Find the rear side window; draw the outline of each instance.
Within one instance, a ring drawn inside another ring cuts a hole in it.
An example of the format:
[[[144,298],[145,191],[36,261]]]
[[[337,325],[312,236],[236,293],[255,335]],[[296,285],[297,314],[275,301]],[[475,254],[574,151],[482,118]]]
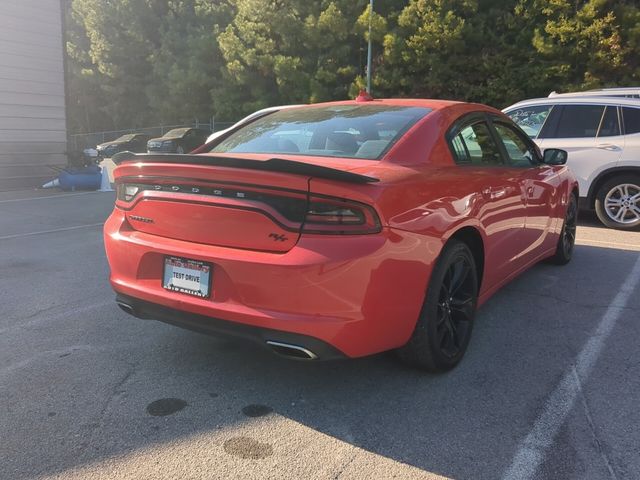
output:
[[[622,110],[623,118],[625,129],[625,134],[632,134],[640,132],[640,108],[623,107]]]
[[[451,144],[454,154],[456,163],[460,165],[491,166],[503,165],[502,159],[497,146],[485,122],[477,122],[462,129],[451,140]]]
[[[617,107],[613,106],[607,106],[601,123],[599,132],[598,133],[598,137],[602,137],[615,136],[620,135],[620,128],[619,124],[618,117]]]
[[[518,124],[523,131],[531,138],[536,138],[545,122],[552,108],[552,105],[539,105],[537,106],[521,107],[506,113],[514,122]]]
[[[596,137],[603,115],[605,107],[600,105],[564,105],[562,109],[555,132],[549,132],[547,138],[583,138]]]

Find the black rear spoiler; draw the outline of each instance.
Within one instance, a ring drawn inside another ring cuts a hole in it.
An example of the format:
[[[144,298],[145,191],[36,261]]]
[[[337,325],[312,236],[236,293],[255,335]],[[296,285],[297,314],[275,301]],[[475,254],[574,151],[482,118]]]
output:
[[[117,164],[127,162],[160,163],[210,165],[287,173],[328,179],[361,184],[378,182],[380,179],[334,168],[277,158],[273,158],[263,161],[226,157],[203,155],[175,154],[138,154],[128,151],[124,151],[113,156],[112,160]]]

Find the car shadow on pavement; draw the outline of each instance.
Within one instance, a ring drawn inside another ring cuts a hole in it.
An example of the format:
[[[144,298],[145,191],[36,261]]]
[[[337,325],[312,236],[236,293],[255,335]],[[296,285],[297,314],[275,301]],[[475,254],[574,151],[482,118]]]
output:
[[[445,375],[431,375],[403,366],[391,352],[358,360],[318,363],[284,360],[251,344],[215,339],[153,322],[134,320],[110,306],[84,322],[75,342],[98,346],[95,350],[74,350],[39,368],[37,378],[24,377],[33,383],[24,420],[29,449],[13,439],[0,448],[0,458],[10,454],[14,460],[0,469],[0,477],[18,480],[88,468],[100,468],[102,460],[115,465],[125,456],[167,444],[166,458],[144,459],[136,468],[146,469],[144,462],[183,461],[170,456],[180,441],[215,432],[217,440],[192,458],[236,456],[260,472],[261,454],[290,460],[270,465],[272,477],[282,467],[281,478],[294,477],[286,468],[292,462],[312,461],[314,445],[304,447],[287,437],[301,436],[323,448],[321,433],[339,441],[335,449],[344,444],[428,472],[454,478],[499,478],[507,468],[521,440],[525,437],[543,404],[594,329],[619,287],[620,277],[636,260],[638,253],[578,245],[573,262],[565,267],[540,264],[507,286],[479,311],[469,351],[459,367]],[[581,477],[596,456],[590,443],[575,446],[570,431],[562,430],[560,440],[546,460],[543,469],[550,478]],[[252,422],[279,418],[286,422],[271,430],[268,422],[259,429]],[[54,394],[43,392],[47,381],[68,384]],[[254,435],[260,436],[243,458],[241,442]],[[629,422],[640,423],[639,413],[627,412]],[[15,399],[10,397],[4,407],[16,413]],[[575,414],[580,429],[589,423],[583,416]],[[584,274],[587,262],[592,272],[599,272],[598,278]],[[47,422],[55,425],[49,431],[41,425]],[[225,476],[220,472],[210,472],[213,478]]]

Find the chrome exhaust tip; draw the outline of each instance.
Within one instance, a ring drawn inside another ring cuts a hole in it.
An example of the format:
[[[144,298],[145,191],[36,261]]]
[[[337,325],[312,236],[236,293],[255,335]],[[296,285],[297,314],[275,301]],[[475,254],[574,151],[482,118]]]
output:
[[[273,351],[279,355],[289,358],[297,359],[302,360],[314,360],[318,358],[318,356],[308,349],[300,346],[281,342],[267,340],[266,344],[270,346]]]
[[[135,316],[135,312],[133,307],[130,305],[121,301],[116,300],[117,305],[121,308],[120,309],[129,314]]]

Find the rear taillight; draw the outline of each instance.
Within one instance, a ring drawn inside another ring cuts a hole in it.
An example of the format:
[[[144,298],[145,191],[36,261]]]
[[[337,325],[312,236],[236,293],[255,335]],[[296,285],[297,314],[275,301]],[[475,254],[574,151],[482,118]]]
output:
[[[373,208],[357,202],[311,197],[309,203],[302,230],[303,233],[340,234],[366,234],[379,232],[381,228],[379,218]]]
[[[137,198],[142,196],[145,192],[152,192],[197,195],[215,201],[214,198],[224,198],[266,204],[283,217],[288,228],[296,229],[301,225],[301,233],[328,234],[340,235],[349,234],[366,234],[381,232],[381,225],[378,215],[372,207],[358,202],[331,197],[309,196],[304,192],[291,192],[287,195],[272,193],[250,188],[236,188],[229,185],[220,185],[186,184],[161,181],[154,183],[131,183],[120,180],[116,182],[116,197],[121,207],[129,209]]]
[[[130,202],[140,193],[146,189],[145,185],[129,183],[119,183],[119,181],[116,185],[116,196],[117,200],[126,202]]]

